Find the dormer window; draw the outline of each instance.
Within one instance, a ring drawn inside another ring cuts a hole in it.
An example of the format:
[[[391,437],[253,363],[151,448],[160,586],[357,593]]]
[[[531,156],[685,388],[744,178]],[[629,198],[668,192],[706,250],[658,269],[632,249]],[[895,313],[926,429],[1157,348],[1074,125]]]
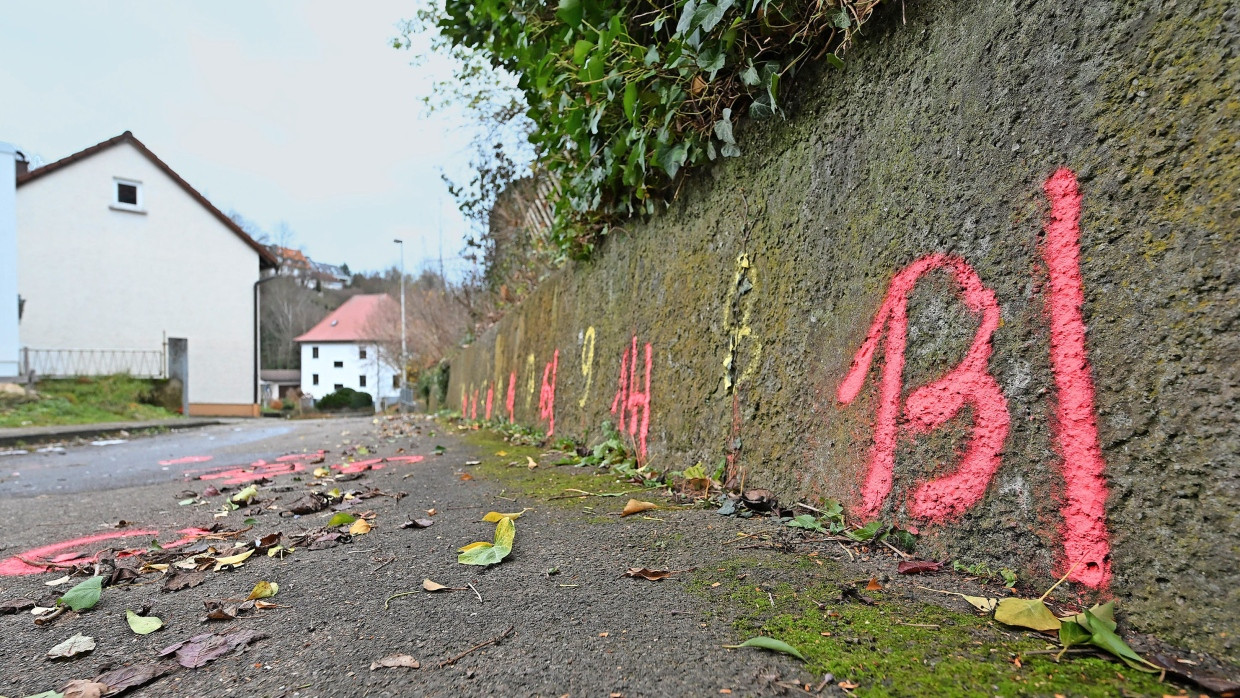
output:
[[[114,178],[112,203],[110,207],[114,209],[141,213],[145,213],[142,186],[141,182],[134,180]]]

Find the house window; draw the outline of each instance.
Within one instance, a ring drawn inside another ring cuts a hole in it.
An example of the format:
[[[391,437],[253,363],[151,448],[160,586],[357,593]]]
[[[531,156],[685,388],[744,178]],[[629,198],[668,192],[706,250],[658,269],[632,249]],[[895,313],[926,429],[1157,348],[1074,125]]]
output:
[[[144,205],[142,183],[138,181],[114,178],[111,209],[145,213],[143,206]]]
[[[393,375],[392,380],[392,388],[400,388],[400,375]]]
[[[359,387],[366,387],[366,376],[364,375],[359,375]]]
[[[312,347],[312,358],[317,359],[319,358],[319,347],[315,346],[317,347]]]
[[[343,389],[345,385],[339,383],[334,385],[334,390],[338,391]]]
[[[364,348],[359,348],[359,359],[366,359],[367,357],[367,350]]]
[[[317,374],[312,374],[312,384],[315,385],[319,385],[319,381],[320,379],[319,374],[315,373]]]
[[[335,368],[343,368],[344,366],[344,362],[342,361],[335,361],[333,365],[334,365]]]

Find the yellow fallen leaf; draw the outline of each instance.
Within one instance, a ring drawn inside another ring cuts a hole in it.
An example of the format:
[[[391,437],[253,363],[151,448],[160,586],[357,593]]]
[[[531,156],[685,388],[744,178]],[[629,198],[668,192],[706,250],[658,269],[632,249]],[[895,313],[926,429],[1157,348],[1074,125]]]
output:
[[[501,450],[496,452],[496,455],[500,457],[505,457],[509,454],[505,451]]]
[[[350,527],[349,532],[352,535],[362,535],[370,532],[372,527],[366,519],[362,519],[358,518]]]
[[[250,593],[246,600],[253,600],[267,598],[275,596],[279,589],[278,583],[263,581],[259,581]]]
[[[149,569],[166,572],[170,568],[169,564],[165,563],[155,563],[153,564],[148,564],[144,565],[144,569]]]
[[[331,473],[330,469],[325,467],[320,466],[320,467],[314,469],[313,474],[314,478],[323,478],[328,477]]]
[[[478,541],[480,542],[475,542],[458,549],[458,552],[466,552],[473,549],[481,547],[490,547],[494,544],[484,541]]]
[[[217,572],[227,566],[238,566],[252,555],[254,551],[251,549],[239,554],[231,556],[218,558],[215,559],[215,566],[213,570]]]
[[[279,605],[274,603],[262,601],[255,601],[255,609],[263,610],[280,607]]]
[[[622,511],[621,516],[625,517],[645,511],[657,508],[657,505],[650,502],[635,500],[637,499],[630,499]]]
[[[527,467],[532,470],[538,467],[538,462],[531,457],[527,456]]]
[[[1031,600],[1032,599],[1004,598],[998,604],[995,614],[995,620],[1010,625],[1029,628],[1040,631],[1056,631],[1061,627],[1061,622],[1046,606],[1041,599]]]
[[[502,518],[516,519],[531,509],[525,508],[519,512],[511,513],[502,513],[493,511],[489,512],[483,517],[482,522],[497,523]]]

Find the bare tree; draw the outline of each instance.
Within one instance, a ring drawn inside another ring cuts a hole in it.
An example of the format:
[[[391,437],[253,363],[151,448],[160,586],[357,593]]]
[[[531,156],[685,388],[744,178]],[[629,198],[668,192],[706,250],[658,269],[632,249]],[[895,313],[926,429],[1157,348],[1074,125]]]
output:
[[[300,369],[300,350],[294,339],[314,326],[331,308],[331,301],[300,285],[296,279],[289,277],[280,277],[263,284],[261,292],[261,346],[263,367],[274,369]]]

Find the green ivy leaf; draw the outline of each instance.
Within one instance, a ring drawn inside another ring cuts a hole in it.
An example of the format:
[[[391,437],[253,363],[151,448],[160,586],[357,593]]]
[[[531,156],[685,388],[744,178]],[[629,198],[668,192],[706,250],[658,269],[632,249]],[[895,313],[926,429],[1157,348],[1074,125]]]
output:
[[[583,8],[581,0],[560,0],[556,14],[557,18],[574,29],[581,24],[583,17]]]
[[[577,41],[574,46],[573,61],[577,66],[583,66],[587,56],[594,48],[595,44],[589,41],[583,39]]]
[[[847,531],[847,535],[855,540],[862,542],[870,541],[883,527],[883,522],[876,520],[857,530]]]
[[[625,87],[623,98],[623,108],[626,116],[630,121],[634,121],[636,117],[636,113],[635,109],[637,101],[638,91],[637,84],[633,82],[628,82]]]
[[[94,576],[78,584],[65,593],[58,601],[74,611],[86,610],[94,607],[100,599],[102,588],[102,576]]]

